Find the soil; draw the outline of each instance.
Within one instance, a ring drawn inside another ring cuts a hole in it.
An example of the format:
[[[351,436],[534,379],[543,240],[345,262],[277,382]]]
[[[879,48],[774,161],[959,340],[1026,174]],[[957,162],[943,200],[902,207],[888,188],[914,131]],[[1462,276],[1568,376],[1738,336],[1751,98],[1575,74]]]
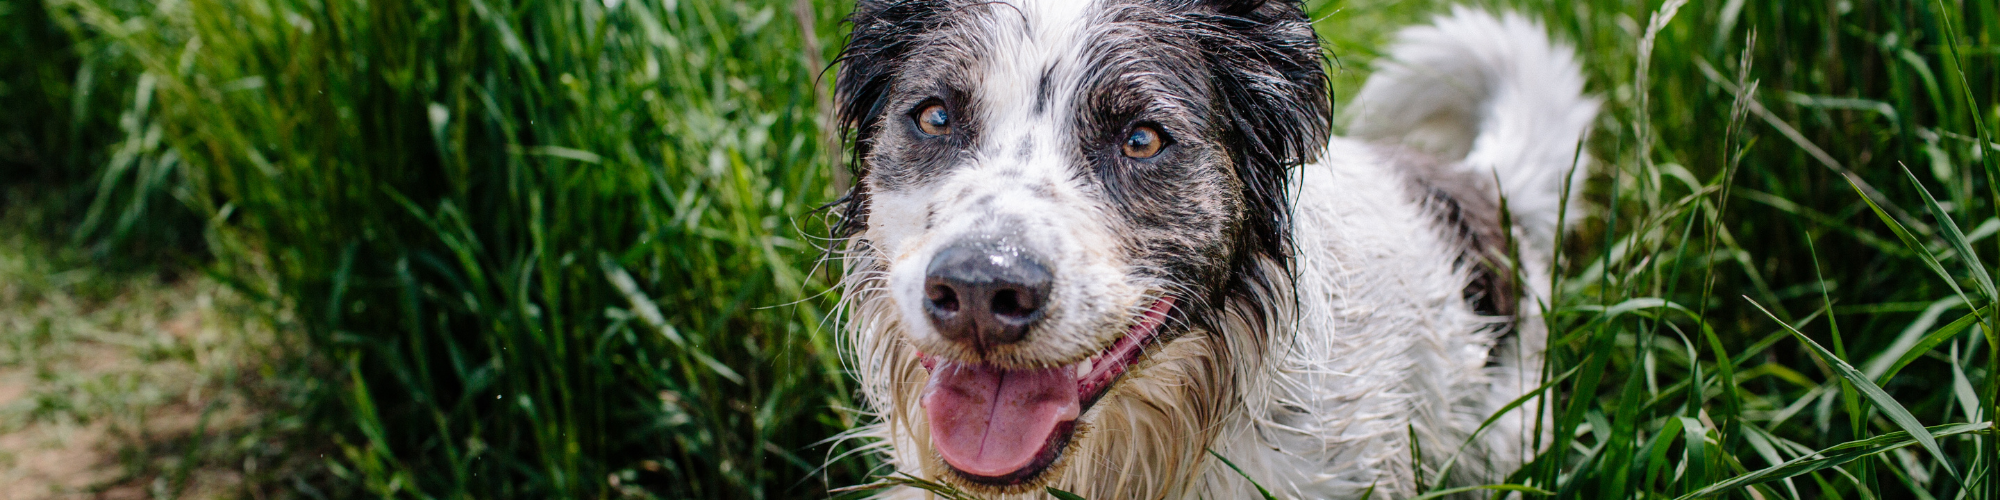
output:
[[[152,275],[114,275],[86,268],[54,270],[60,259],[39,252],[35,246],[0,238],[0,486],[0,500],[188,498],[261,498],[263,488],[248,483],[275,448],[263,431],[254,386],[269,334],[217,303],[228,291],[197,276],[168,282]]]

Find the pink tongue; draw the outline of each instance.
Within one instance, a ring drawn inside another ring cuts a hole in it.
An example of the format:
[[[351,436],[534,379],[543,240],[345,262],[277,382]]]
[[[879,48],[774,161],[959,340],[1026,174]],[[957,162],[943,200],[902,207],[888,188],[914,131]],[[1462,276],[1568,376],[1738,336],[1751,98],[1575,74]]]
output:
[[[930,424],[933,446],[952,467],[968,474],[991,477],[1007,476],[1031,465],[1060,424],[1076,420],[1079,412],[1078,385],[1070,369],[1004,370],[986,366],[940,361],[931,370],[932,375],[922,399]]]

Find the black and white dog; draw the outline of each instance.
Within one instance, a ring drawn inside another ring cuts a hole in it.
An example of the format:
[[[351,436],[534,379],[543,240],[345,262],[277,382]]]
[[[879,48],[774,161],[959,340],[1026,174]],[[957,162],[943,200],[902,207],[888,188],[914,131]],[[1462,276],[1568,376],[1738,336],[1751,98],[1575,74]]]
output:
[[[986,496],[1042,496],[1047,485],[1094,498],[1254,498],[1251,480],[1286,498],[1413,497],[1417,475],[1460,484],[1496,480],[1532,453],[1533,412],[1512,412],[1475,436],[1481,421],[1538,384],[1545,334],[1539,320],[1566,185],[1582,178],[1580,143],[1596,113],[1572,53],[1528,19],[1461,8],[1428,26],[1405,29],[1345,114],[1351,138],[1331,137],[1333,114],[1321,48],[1299,2],[1284,0],[861,0],[836,79],[839,121],[853,137],[855,186],[839,206],[849,360],[874,419],[852,435],[870,438],[896,471]],[[907,488],[884,496],[917,498],[924,492]]]

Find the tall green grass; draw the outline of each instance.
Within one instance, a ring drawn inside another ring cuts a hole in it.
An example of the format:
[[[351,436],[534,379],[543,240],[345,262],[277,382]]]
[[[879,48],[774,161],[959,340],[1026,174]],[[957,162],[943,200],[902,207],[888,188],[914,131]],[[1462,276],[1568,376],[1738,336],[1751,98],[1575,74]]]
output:
[[[277,280],[271,302],[282,310],[320,363],[304,390],[327,464],[315,482],[332,494],[411,498],[599,497],[647,491],[664,497],[815,497],[826,449],[815,443],[845,427],[846,389],[823,322],[823,284],[806,273],[817,254],[809,235],[823,232],[807,211],[831,198],[814,83],[829,47],[812,53],[800,27],[830,28],[832,12],[799,12],[784,2],[413,2],[197,1],[131,5],[108,1],[55,0],[50,9],[77,22],[79,33],[128,48],[140,69],[132,120],[159,130],[131,149],[174,158],[183,199],[208,221],[218,275],[246,278],[248,262],[268,265]],[[105,181],[141,191],[155,188],[129,178]],[[823,474],[855,478],[854,466],[836,465]]]
[[[0,116],[0,186],[33,185],[17,203],[47,205],[44,211],[73,227],[34,227],[26,229],[74,239],[104,265],[137,268],[159,263],[185,260],[200,252],[202,225],[173,195],[180,184],[174,177],[176,163],[170,154],[162,160],[159,134],[133,118],[144,114],[144,104],[133,101],[140,70],[131,60],[131,47],[111,39],[73,36],[75,25],[67,16],[51,15],[49,3],[38,0],[0,0],[0,101],[8,107]]]
[[[0,99],[19,107],[15,113],[0,114],[0,183],[35,181],[53,182],[63,170],[58,168],[67,158],[49,158],[50,155],[73,150],[65,144],[71,135],[69,127],[55,126],[65,122],[49,120],[49,116],[64,109],[78,65],[67,36],[50,18],[39,1],[0,0],[0,26],[8,26],[6,33],[0,33],[0,74],[10,75],[0,79]]]
[[[1590,186],[1580,186],[1592,209],[1571,215],[1584,225],[1568,238],[1553,314],[1549,373],[1559,398],[1543,410],[1553,425],[1551,449],[1511,479],[1570,498],[1823,497],[2000,498],[1992,421],[2000,373],[1995,359],[1993,267],[2000,200],[1994,193],[1992,129],[2000,81],[1995,62],[2000,16],[1991,2],[1715,2],[1651,4],[1600,2],[1518,2],[1578,45],[1607,108],[1589,148],[1601,159]]]
[[[1992,421],[2000,373],[1995,359],[1992,274],[2000,197],[1995,195],[1993,131],[2000,94],[2000,8],[1988,2],[1889,1],[1869,2],[1547,2],[1524,0],[1484,3],[1534,14],[1582,54],[1593,91],[1608,102],[1588,148],[1598,160],[1590,184],[1574,187],[1589,209],[1566,215],[1582,224],[1562,242],[1547,378],[1555,399],[1537,411],[1552,427],[1548,451],[1508,479],[1567,498],[1670,498],[1718,496],[1752,498],[2000,498]],[[1336,75],[1336,93],[1357,88],[1371,59],[1392,26],[1421,21],[1447,2],[1319,2],[1320,30],[1346,71]],[[1944,436],[1924,442],[1923,425]]]
[[[89,240],[193,227],[213,256],[212,273],[266,296],[318,362],[300,383],[315,433],[299,440],[327,461],[297,475],[307,496],[808,498],[870,478],[871,460],[817,444],[850,424],[846,383],[825,317],[827,280],[812,273],[821,221],[809,210],[835,196],[824,113],[824,62],[838,45],[846,2],[635,0],[565,3],[488,0],[387,2],[53,0],[0,12],[10,21],[46,16],[68,39],[10,37],[8,43],[57,55],[46,59],[0,56],[0,65],[41,68],[0,88],[100,103],[50,120],[92,132],[58,149],[89,170],[55,179],[97,196],[78,211]],[[1970,0],[1698,1],[1670,10],[1658,2],[1494,0],[1539,17],[1578,48],[1605,110],[1588,148],[1597,159],[1558,268],[1547,402],[1548,450],[1509,481],[1569,498],[2000,498],[2000,442],[1990,426],[2000,385],[1992,262],[2000,262],[2000,148],[1993,145],[2000,95],[2000,5]],[[1358,88],[1376,51],[1394,29],[1444,10],[1444,1],[1324,0],[1308,3],[1335,59],[1337,99]]]

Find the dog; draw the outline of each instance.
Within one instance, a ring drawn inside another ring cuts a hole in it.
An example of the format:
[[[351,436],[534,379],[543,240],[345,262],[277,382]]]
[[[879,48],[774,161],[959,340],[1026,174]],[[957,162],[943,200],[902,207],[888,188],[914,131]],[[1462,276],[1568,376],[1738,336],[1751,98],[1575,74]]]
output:
[[[1536,395],[1547,337],[1543,321],[1556,238],[1573,206],[1565,192],[1585,175],[1582,143],[1600,103],[1587,95],[1575,55],[1528,18],[1460,7],[1427,25],[1403,29],[1346,110],[1346,137],[1336,137],[1326,58],[1300,2],[1284,0],[860,0],[835,78],[836,117],[851,146],[852,189],[831,206],[842,293],[841,339],[870,422],[849,432],[893,474],[988,498],[1040,498],[1051,487],[1094,499],[1257,498],[1259,488],[1290,498],[1407,498],[1426,485],[1497,482],[1537,451]],[[922,498],[925,490],[900,486],[877,492],[888,498]]]

